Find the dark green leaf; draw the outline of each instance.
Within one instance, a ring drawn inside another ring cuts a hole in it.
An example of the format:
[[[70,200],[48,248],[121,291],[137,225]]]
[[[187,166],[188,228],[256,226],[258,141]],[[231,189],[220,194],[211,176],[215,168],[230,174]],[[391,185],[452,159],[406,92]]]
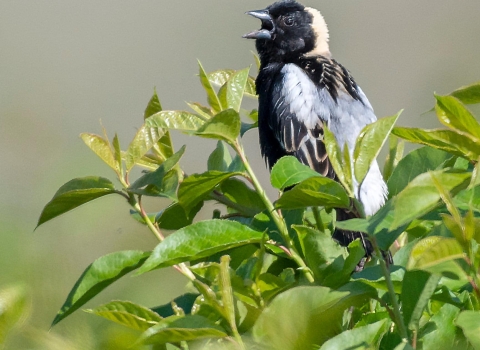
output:
[[[165,160],[159,168],[153,172],[148,173],[144,175],[134,182],[128,189],[138,189],[148,185],[154,185],[159,188],[163,187],[162,186],[165,175],[171,170],[173,169],[183,155],[185,150],[185,145],[180,150],[171,157]]]
[[[172,302],[176,305],[177,308],[181,308],[185,314],[191,314],[192,308],[194,305],[196,300],[200,294],[194,293],[187,293],[174,299],[169,303],[164,305],[152,308],[152,312],[153,311],[158,314],[162,317],[167,317],[175,315],[175,313],[172,307]]]
[[[337,269],[333,273],[338,273],[343,266],[344,259],[347,254],[347,250],[332,239],[331,235],[313,229],[305,226],[294,226],[295,231],[297,232],[306,261],[307,264],[314,274],[316,281],[322,283],[328,275],[328,272],[332,272],[328,268],[337,261],[341,262],[340,267],[337,262]]]
[[[51,200],[46,205],[43,209],[37,224],[37,227],[46,222],[77,207],[100,197],[110,194],[115,193],[114,184],[109,180],[103,177],[89,176],[91,177],[77,178],[72,180],[63,185],[55,194]]]
[[[184,179],[179,188],[178,194],[179,202],[185,210],[189,217],[190,210],[198,203],[204,200],[213,189],[225,180],[233,176],[240,175],[239,173],[227,173],[216,171],[211,171],[201,174],[193,174]]]
[[[320,350],[356,349],[354,350],[369,349],[378,349],[381,340],[383,336],[387,331],[390,323],[386,318],[382,320],[369,325],[347,330],[325,342],[320,348]]]
[[[402,158],[404,150],[404,145],[405,145],[404,141],[399,142],[398,138],[394,135],[390,135],[389,140],[389,152],[386,159],[383,170],[383,177],[387,182],[395,169]]]
[[[480,138],[480,125],[468,109],[457,99],[451,96],[443,96],[435,95],[437,102],[435,109],[436,109],[437,116],[440,122],[451,129],[468,134],[477,139],[477,142]]]
[[[203,201],[200,201],[189,211],[188,216],[185,210],[180,204],[176,203],[171,204],[170,206],[163,210],[157,215],[156,220],[157,223],[161,229],[172,230],[177,230],[191,224],[195,216],[202,207],[203,205]]]
[[[389,198],[393,197],[406,187],[409,182],[422,173],[436,169],[452,156],[446,152],[429,147],[422,147],[411,152],[402,159],[394,170],[387,183],[389,191]]]
[[[473,311],[467,310],[461,312],[456,319],[455,324],[462,329],[465,336],[473,347],[476,349],[480,349],[480,311]]]
[[[212,86],[204,69],[200,62],[201,61],[198,61],[199,67],[199,74],[201,83],[207,94],[208,102],[211,107],[217,112],[221,112],[222,108],[220,101],[215,91]]]
[[[139,272],[139,274],[158,268],[174,265],[186,261],[198,259],[209,256],[220,251],[247,244],[260,242],[263,236],[262,232],[252,230],[248,227],[237,222],[225,220],[209,220],[196,223],[179,230],[169,236],[155,248],[150,257],[143,265]]]
[[[371,286],[375,288],[384,290],[388,290],[384,275],[380,265],[376,265],[374,266],[366,267],[361,271],[352,275],[352,279],[356,281],[360,281]],[[402,283],[405,273],[405,269],[400,266],[393,266],[395,265],[389,267],[390,275],[393,285],[394,289],[396,293],[400,293],[402,288]]]
[[[274,187],[278,189],[283,190],[288,187],[292,186],[302,181],[315,176],[319,176],[321,175],[309,167],[300,163],[296,157],[292,156],[285,156],[276,162],[271,171],[270,181]]]
[[[218,141],[215,149],[210,155],[208,159],[208,171],[214,170],[223,172],[227,172],[229,167],[232,162],[232,158],[227,147],[224,142]]]
[[[393,134],[409,141],[429,146],[437,149],[442,150],[461,157],[465,157],[471,160],[477,160],[480,154],[480,143],[475,142],[474,140],[464,135],[459,134],[451,130],[428,130],[413,128],[405,128],[397,127],[392,130]]]
[[[431,296],[434,293],[441,276],[437,275],[432,275],[424,271],[416,270],[412,271],[407,271],[403,280],[402,292],[401,296],[403,317],[405,324],[411,330],[418,330],[420,319],[424,310],[428,303]]]
[[[97,259],[85,270],[72,289],[63,305],[53,321],[52,326],[59,322],[75,311],[111,284],[125,275],[141,266],[150,254],[149,252],[135,251],[122,251],[109,254]]]
[[[224,109],[232,109],[239,113],[241,104],[247,83],[248,78],[249,68],[236,72],[228,78],[228,80],[223,84],[218,93],[218,97],[223,108]]]
[[[240,118],[238,112],[232,109],[228,109],[219,113],[209,120],[197,130],[195,134],[203,137],[217,139],[225,141],[230,144],[234,143],[240,132]]]
[[[154,92],[144,112],[144,119],[146,119],[155,114],[161,111],[162,111],[162,107],[155,88],[154,88]]]
[[[335,291],[325,287],[314,286],[310,287],[305,286],[293,288],[277,296],[259,317],[253,328],[253,334],[256,340],[269,349],[293,350],[300,349],[312,349],[314,345],[319,346],[329,339],[342,332],[342,318],[345,309],[361,305],[371,297],[375,295],[375,291],[370,287],[360,284],[350,284],[343,287],[344,291]],[[293,317],[296,322],[291,322]]]
[[[276,208],[291,209],[303,208],[311,206],[322,206],[340,208],[348,208],[350,204],[349,198],[344,189],[340,184],[333,180],[323,177],[312,177],[303,181],[290,190],[284,193],[276,203]]]
[[[128,301],[112,301],[108,303],[92,309],[84,310],[97,315],[132,329],[144,331],[161,321],[162,319],[158,314],[147,308]]]
[[[259,212],[265,210],[265,205],[262,200],[258,193],[253,190],[244,182],[234,178],[231,178],[226,180],[221,184],[221,188],[223,195],[233,202],[246,208],[253,216]]]
[[[222,338],[227,336],[225,330],[214,323],[207,318],[197,315],[188,315],[186,316],[172,316],[161,321],[161,322],[145,331],[138,340],[138,343],[147,344],[155,344],[176,343],[185,341],[189,341],[208,338]]]
[[[478,83],[470,84],[472,85],[462,87],[452,92],[450,95],[460,100],[462,103],[467,104],[473,104],[480,103],[480,82],[476,82]]]
[[[387,139],[393,127],[401,113],[401,111],[396,115],[391,117],[379,119],[379,120],[364,127],[357,139],[354,154],[354,161],[355,177],[358,183],[362,183],[372,163],[378,155],[383,145]]]

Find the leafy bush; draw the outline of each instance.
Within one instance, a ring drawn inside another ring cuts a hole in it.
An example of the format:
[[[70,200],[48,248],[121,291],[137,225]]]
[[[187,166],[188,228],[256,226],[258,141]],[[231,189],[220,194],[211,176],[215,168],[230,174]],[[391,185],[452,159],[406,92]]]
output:
[[[292,157],[283,157],[271,170],[271,185],[280,191],[279,199],[271,202],[251,167],[242,145],[242,136],[257,125],[257,110],[241,110],[243,96],[255,98],[254,78],[249,75],[249,70],[220,70],[207,74],[200,64],[200,81],[207,94],[209,107],[196,103],[187,104],[193,112],[163,110],[156,92],[150,100],[144,114],[144,123],[124,152],[117,135],[110,142],[107,135],[81,134],[82,139],[115,173],[120,186],[105,178],[95,176],[73,179],[62,186],[45,207],[38,221],[40,225],[81,205],[106,195],[122,196],[131,206],[131,216],[151,231],[160,242],[152,251],[121,251],[101,257],[88,266],[71,291],[53,322],[58,323],[117,280],[132,271],[141,274],[160,268],[173,267],[189,281],[191,292],[178,297],[169,304],[152,308],[117,300],[86,311],[139,331],[138,344],[153,344],[154,349],[180,348],[283,349],[346,349],[369,348],[392,349],[480,349],[479,275],[480,211],[479,182],[480,126],[464,104],[480,103],[480,84],[462,88],[447,96],[435,96],[437,117],[448,129],[425,130],[413,128],[393,127],[399,115],[381,119],[365,128],[358,139],[354,152],[353,169],[348,151],[341,152],[332,134],[326,131],[325,136],[328,154],[339,179],[339,183],[321,176]],[[361,182],[386,140],[390,146],[383,173],[390,191],[388,203],[374,216],[336,222],[334,208],[353,208],[361,213],[361,204],[354,199],[352,182]],[[175,152],[171,138],[173,129],[195,136],[217,140],[216,147],[208,158],[208,172],[185,175],[179,163],[186,146]],[[367,233],[376,253],[361,272],[353,272],[364,254],[361,242],[355,241],[345,248],[333,241],[331,236],[335,227]],[[159,213],[148,213],[142,203],[145,196],[168,198],[172,203]],[[224,210],[214,210],[211,220],[194,221],[206,200],[224,204]],[[403,157],[403,143],[399,138],[424,145]],[[391,248],[395,263],[388,267],[379,252]],[[135,166],[145,170],[139,178],[132,179],[130,175]]]

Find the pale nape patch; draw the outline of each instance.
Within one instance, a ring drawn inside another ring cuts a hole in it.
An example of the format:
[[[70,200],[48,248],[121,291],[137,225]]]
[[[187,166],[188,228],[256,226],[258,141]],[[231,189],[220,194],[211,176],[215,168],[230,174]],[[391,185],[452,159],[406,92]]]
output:
[[[307,57],[321,55],[325,57],[331,57],[328,41],[329,41],[329,34],[327,25],[323,17],[319,11],[313,8],[307,7],[304,9],[311,14],[313,18],[312,27],[317,37],[316,40],[316,44],[313,50],[304,55]]]

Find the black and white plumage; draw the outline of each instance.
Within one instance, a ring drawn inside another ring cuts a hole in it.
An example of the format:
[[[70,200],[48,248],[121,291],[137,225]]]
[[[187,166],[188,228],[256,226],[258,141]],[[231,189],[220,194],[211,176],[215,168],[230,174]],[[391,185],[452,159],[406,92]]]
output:
[[[363,128],[376,120],[373,109],[363,91],[356,83],[348,70],[332,58],[328,45],[329,35],[326,23],[319,11],[304,6],[295,1],[287,0],[274,3],[264,10],[247,12],[262,21],[262,28],[245,35],[245,38],[256,39],[256,47],[262,64],[256,81],[256,86],[259,97],[259,130],[261,151],[270,168],[281,156],[294,155],[301,162],[325,176],[335,179],[336,175],[328,159],[323,139],[323,131],[325,124],[332,132],[342,149],[346,143],[352,156],[357,137]],[[374,162],[360,188],[356,182],[354,188],[357,199],[363,204],[366,215],[372,215],[384,204],[387,193],[387,188],[379,169],[378,164]],[[334,237],[343,245],[347,245],[355,239],[361,237],[368,256],[372,253],[372,247],[360,233],[336,230]],[[341,220],[356,217],[353,213],[337,210],[337,218]]]

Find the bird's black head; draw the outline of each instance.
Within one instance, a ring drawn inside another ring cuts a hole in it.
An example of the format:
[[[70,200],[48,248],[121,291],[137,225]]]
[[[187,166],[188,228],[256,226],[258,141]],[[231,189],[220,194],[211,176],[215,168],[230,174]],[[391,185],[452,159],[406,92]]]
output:
[[[256,40],[256,46],[262,63],[275,62],[288,62],[297,59],[301,56],[316,55],[330,55],[328,45],[328,30],[325,22],[320,12],[312,8],[305,7],[296,1],[291,0],[277,1],[263,10],[251,11],[246,13],[261,20],[262,24],[260,29],[247,34],[242,37]]]

